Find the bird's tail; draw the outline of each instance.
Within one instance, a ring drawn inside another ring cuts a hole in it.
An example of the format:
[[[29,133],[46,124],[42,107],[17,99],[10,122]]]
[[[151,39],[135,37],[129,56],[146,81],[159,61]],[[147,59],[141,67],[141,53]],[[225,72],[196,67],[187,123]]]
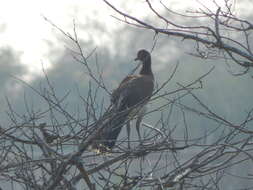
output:
[[[114,114],[112,110],[110,113],[111,114],[106,113],[110,116],[105,116],[108,117],[107,121],[102,124],[102,129],[92,143],[92,149],[96,149],[103,152],[109,149],[112,149],[114,146],[117,140],[119,134],[123,126],[127,120],[128,119],[129,111],[125,111],[118,112]]]

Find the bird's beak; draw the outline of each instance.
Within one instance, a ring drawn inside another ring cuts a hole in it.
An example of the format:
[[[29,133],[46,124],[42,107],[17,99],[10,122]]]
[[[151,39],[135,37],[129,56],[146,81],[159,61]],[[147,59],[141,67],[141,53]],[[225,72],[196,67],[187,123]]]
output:
[[[136,61],[140,59],[138,58],[137,56],[134,60]]]

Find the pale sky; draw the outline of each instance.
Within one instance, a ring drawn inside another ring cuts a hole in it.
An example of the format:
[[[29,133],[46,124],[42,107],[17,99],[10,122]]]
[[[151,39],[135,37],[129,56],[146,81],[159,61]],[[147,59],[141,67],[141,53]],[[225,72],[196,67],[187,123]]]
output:
[[[102,44],[108,44],[108,50],[113,47],[109,47],[110,41],[113,41],[113,32],[125,25],[110,16],[113,15],[117,15],[114,11],[107,6],[102,0],[53,0],[55,1],[49,0],[26,0],[22,1],[18,0],[0,0],[0,29],[1,33],[0,38],[0,48],[8,46],[21,53],[21,64],[25,64],[30,71],[22,78],[29,81],[35,76],[41,73],[41,63],[43,62],[45,68],[49,68],[57,57],[57,55],[50,54],[51,51],[57,51],[59,57],[65,48],[64,43],[60,43],[56,36],[60,34],[55,30],[43,19],[42,15],[46,16],[49,19],[64,30],[71,33],[73,28],[73,19],[79,24],[91,21],[95,18],[98,21],[103,24],[107,32],[102,35],[92,35],[93,39],[92,39],[98,47]],[[134,15],[140,17],[151,15],[144,0],[131,0],[124,3],[126,1],[111,0],[110,2],[118,8],[125,10]],[[175,10],[184,12],[185,9],[189,10],[193,10],[202,3],[209,8],[214,7],[211,0],[170,0],[167,6]],[[79,30],[78,33],[80,38],[87,38],[87,33],[92,32],[88,30],[84,31]],[[244,14],[251,11],[250,10],[248,5],[246,10],[243,5],[237,5]],[[153,0],[153,5],[159,10],[161,6],[158,0]],[[221,2],[224,0],[219,0],[216,2]]]

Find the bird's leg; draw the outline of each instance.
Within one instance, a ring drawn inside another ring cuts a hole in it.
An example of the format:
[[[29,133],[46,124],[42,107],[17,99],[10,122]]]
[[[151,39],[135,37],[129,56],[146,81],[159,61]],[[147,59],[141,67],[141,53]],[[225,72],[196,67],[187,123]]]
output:
[[[143,117],[142,113],[141,115],[139,115],[136,121],[136,128],[139,140],[140,144],[142,144],[142,142],[140,132],[140,128]]]
[[[128,145],[128,149],[130,149],[130,129],[131,131],[130,126],[131,128],[130,124],[130,120],[128,121],[127,122],[126,127],[127,131],[127,135]]]
[[[136,122],[136,128],[140,144],[142,144],[142,139],[141,138],[140,131],[141,123],[147,109],[147,107],[145,106],[140,109],[142,110],[139,110],[139,111]]]

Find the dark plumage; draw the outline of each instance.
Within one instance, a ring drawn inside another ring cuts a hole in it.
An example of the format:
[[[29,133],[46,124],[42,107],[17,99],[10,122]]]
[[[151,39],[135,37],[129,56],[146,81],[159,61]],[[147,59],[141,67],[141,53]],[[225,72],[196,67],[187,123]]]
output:
[[[152,94],[154,86],[154,78],[151,67],[151,56],[149,52],[145,50],[138,51],[136,60],[140,60],[142,63],[142,67],[138,75],[129,75],[120,83],[118,88],[113,91],[111,99],[113,106],[112,110],[110,112],[110,119],[104,124],[103,129],[96,140],[95,147],[101,149],[101,147],[106,148],[112,149],[115,144],[118,136],[123,126],[127,120],[129,120],[137,114],[148,101]],[[139,127],[137,125],[137,131],[140,138]]]

